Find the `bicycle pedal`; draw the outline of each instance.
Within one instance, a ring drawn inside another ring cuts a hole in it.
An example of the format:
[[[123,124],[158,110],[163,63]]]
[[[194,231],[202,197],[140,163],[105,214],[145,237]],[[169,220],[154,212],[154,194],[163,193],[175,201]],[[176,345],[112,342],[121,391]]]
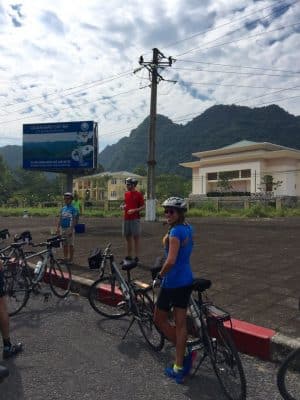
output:
[[[127,305],[128,304],[124,301],[122,301],[117,304],[117,308],[121,309],[125,309]]]
[[[50,292],[48,293],[46,293],[42,296],[44,296],[44,303],[48,302],[50,298],[52,295]]]

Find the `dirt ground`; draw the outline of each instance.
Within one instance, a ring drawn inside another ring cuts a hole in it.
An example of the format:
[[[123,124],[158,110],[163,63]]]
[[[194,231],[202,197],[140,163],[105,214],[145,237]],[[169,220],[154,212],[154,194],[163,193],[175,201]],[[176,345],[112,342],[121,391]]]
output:
[[[229,311],[235,318],[270,328],[292,337],[300,337],[300,311],[297,310],[300,293],[300,248],[299,244],[300,218],[293,218],[261,219],[200,218],[189,220],[195,231],[195,244],[192,256],[192,264],[195,276],[211,279],[213,283],[208,295],[215,303]],[[73,273],[95,279],[98,272],[89,270],[87,260],[90,250],[96,247],[104,248],[106,243],[112,242],[116,260],[120,262],[125,255],[124,239],[121,234],[122,221],[118,218],[84,218],[80,221],[86,224],[86,232],[75,236],[76,249]],[[157,256],[162,254],[161,239],[167,228],[161,222],[142,222],[141,257],[141,267],[133,271],[133,276],[147,282],[150,278],[149,269]],[[0,217],[0,229],[8,228],[12,235],[26,229],[31,230],[34,241],[50,237],[50,232],[55,226],[55,219],[50,217],[36,218]]]

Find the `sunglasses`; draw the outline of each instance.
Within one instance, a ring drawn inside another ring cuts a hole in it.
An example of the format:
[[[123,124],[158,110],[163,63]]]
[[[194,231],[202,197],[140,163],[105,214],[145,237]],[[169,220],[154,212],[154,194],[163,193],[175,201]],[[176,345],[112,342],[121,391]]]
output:
[[[175,209],[171,208],[166,208],[164,211],[165,214],[168,214],[173,215],[175,213]]]

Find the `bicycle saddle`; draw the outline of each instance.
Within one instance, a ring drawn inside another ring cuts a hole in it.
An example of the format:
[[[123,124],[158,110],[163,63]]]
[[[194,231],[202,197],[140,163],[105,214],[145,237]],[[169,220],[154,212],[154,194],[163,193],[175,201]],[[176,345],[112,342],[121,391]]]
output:
[[[136,267],[137,267],[137,262],[133,260],[124,260],[121,262],[122,270],[128,271]]]
[[[193,280],[192,288],[194,291],[198,291],[202,292],[211,287],[212,282],[209,280],[201,278],[198,278]]]
[[[0,382],[9,375],[9,370],[5,367],[1,365],[0,366]]]

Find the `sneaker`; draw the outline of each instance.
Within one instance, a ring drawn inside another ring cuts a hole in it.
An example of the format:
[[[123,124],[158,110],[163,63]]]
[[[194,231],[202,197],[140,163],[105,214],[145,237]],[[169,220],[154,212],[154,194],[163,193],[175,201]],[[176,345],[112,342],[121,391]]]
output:
[[[179,371],[180,372],[175,372],[172,365],[169,367],[165,368],[165,375],[172,379],[173,379],[177,382],[175,383],[182,384],[184,381],[184,377],[183,370]]]
[[[18,344],[8,346],[4,346],[3,351],[3,359],[7,359],[12,357],[16,355],[20,352],[22,352],[23,348],[23,347],[22,343],[16,343]]]

